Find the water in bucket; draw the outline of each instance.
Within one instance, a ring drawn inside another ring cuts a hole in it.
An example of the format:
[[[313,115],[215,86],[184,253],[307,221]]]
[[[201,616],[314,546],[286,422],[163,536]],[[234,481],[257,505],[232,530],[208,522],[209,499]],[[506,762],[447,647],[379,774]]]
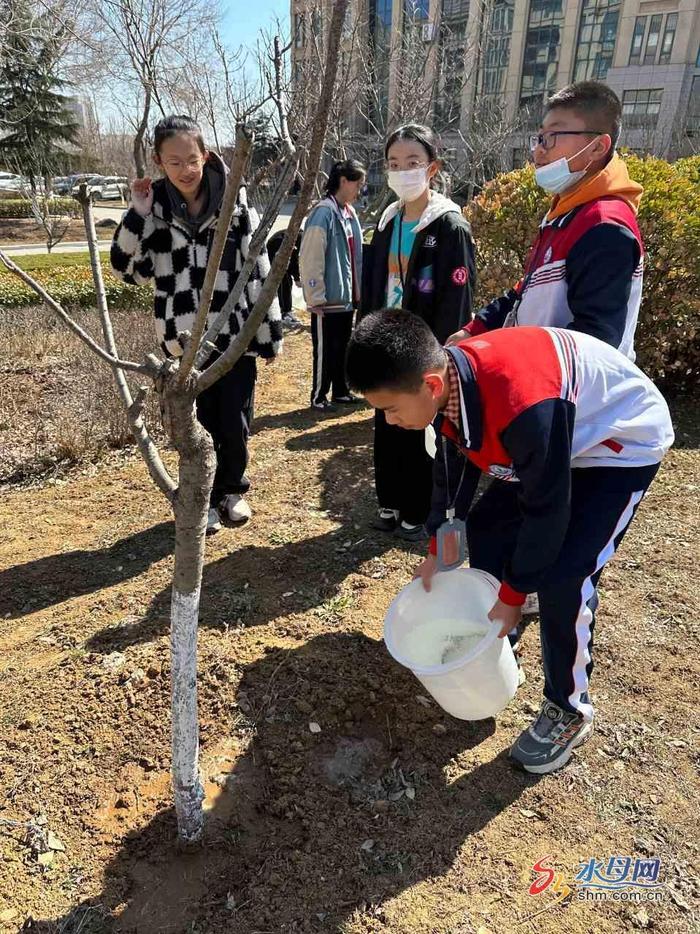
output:
[[[432,667],[449,663],[468,654],[483,638],[487,630],[484,626],[469,620],[459,619],[434,619],[426,622],[407,633],[403,646],[403,650],[407,658],[415,665]]]

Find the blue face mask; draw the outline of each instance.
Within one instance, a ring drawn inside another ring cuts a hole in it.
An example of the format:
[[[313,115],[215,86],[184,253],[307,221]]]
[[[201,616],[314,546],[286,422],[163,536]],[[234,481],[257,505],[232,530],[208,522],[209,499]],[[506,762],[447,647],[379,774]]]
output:
[[[577,157],[593,144],[596,140],[594,139],[570,158],[562,158],[546,165],[536,168],[535,175],[537,184],[550,194],[560,194],[573,186],[584,177],[591,163],[587,165],[585,169],[573,172],[569,168],[569,161]]]

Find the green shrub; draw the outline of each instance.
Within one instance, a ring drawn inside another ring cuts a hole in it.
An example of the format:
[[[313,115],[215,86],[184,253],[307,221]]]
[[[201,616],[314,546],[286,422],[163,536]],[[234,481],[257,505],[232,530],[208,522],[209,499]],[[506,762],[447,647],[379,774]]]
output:
[[[27,198],[15,197],[13,198],[5,198],[0,200],[0,218],[33,218],[31,202]],[[81,215],[81,205],[73,198],[54,197],[48,200],[54,214],[70,215],[76,217]]]
[[[641,159],[631,154],[625,157],[631,177],[644,186],[644,192],[638,217],[645,247],[645,274],[643,298],[636,338],[637,362],[651,377],[679,385],[690,385],[700,373],[700,156],[671,163],[651,157]],[[479,287],[477,300],[483,305],[520,279],[529,248],[537,233],[538,225],[549,204],[549,197],[536,185],[532,166],[496,177],[464,210],[472,225],[478,248]]]
[[[54,267],[83,266],[90,267],[90,258],[87,249],[79,252],[60,252],[61,247],[59,243],[52,253],[41,253],[12,256],[13,261],[22,269],[32,273],[36,270]],[[108,256],[107,252],[102,250],[103,265]]]
[[[67,308],[89,308],[95,306],[95,294],[92,276],[89,266],[66,266],[32,270],[32,276],[54,299]],[[105,270],[105,288],[110,308],[151,309],[153,304],[153,292],[150,286],[130,286],[118,280]],[[41,304],[40,297],[17,277],[0,266],[0,308],[19,308],[25,306]]]

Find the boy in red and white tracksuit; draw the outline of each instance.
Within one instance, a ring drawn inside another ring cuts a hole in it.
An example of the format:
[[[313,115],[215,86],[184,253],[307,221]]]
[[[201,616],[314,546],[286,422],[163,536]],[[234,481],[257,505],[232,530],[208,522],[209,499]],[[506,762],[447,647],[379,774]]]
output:
[[[511,289],[482,308],[465,330],[452,336],[450,342],[498,328],[512,326],[541,326],[564,327],[596,336],[634,360],[634,338],[642,295],[644,247],[636,216],[644,189],[629,177],[626,164],[614,150],[620,133],[621,103],[613,91],[601,82],[583,81],[564,88],[548,100],[540,132],[530,137],[537,184],[554,196],[550,208],[543,219],[520,280]]]
[[[366,319],[352,340],[348,357],[349,382],[396,424],[417,429],[435,415],[437,442],[432,509],[427,525],[431,536],[430,554],[417,571],[427,585],[437,569],[435,534],[453,508],[457,518],[466,519],[470,566],[492,573],[501,583],[499,598],[489,616],[502,624],[500,635],[504,638],[518,623],[526,594],[539,593],[542,655],[545,678],[543,706],[534,724],[519,737],[510,755],[530,772],[545,773],[560,767],[591,732],[593,713],[589,692],[597,586],[602,570],[620,543],[674,436],[667,404],[652,382],[622,353],[592,336],[568,329],[524,327],[501,329],[471,338],[444,350],[416,317],[405,312],[402,321]],[[472,503],[481,472],[495,478],[473,508]]]

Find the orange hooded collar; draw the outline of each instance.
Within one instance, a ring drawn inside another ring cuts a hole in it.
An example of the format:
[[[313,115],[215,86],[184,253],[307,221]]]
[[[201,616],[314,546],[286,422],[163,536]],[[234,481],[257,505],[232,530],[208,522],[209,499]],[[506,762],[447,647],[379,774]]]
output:
[[[640,203],[643,191],[642,186],[630,179],[626,164],[616,153],[608,164],[600,171],[574,188],[571,192],[555,196],[546,218],[549,222],[567,213],[576,207],[605,196],[615,196],[625,200],[636,214]]]

